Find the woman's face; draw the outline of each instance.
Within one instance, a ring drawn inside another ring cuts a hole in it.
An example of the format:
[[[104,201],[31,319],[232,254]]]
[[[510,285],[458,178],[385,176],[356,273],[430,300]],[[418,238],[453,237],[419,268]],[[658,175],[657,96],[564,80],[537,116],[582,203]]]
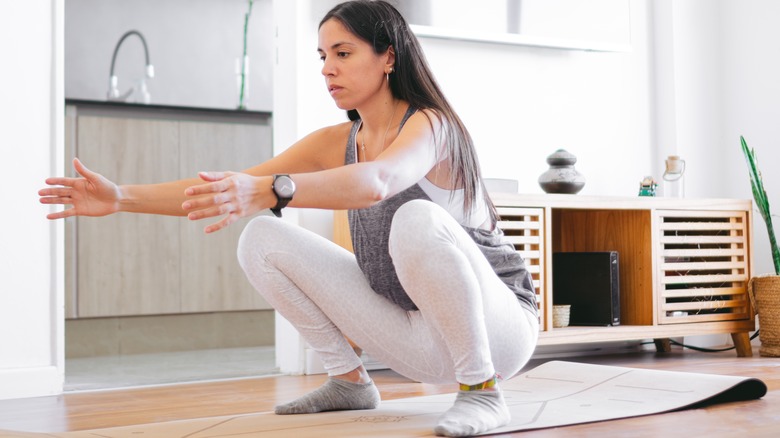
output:
[[[389,54],[377,55],[371,45],[356,36],[347,30],[339,20],[329,19],[320,27],[319,32],[318,52],[323,62],[322,72],[329,92],[339,109],[348,110],[359,108],[362,104],[381,91],[385,81],[385,72],[388,68]]]

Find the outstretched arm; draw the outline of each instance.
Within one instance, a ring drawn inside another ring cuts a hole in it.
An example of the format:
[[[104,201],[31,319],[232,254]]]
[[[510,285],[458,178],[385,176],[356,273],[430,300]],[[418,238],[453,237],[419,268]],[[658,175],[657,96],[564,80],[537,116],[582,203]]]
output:
[[[48,219],[58,219],[76,216],[104,216],[119,212],[126,212],[184,216],[190,212],[183,208],[183,203],[195,199],[189,194],[185,194],[185,189],[216,180],[209,176],[216,173],[201,173],[200,178],[196,177],[155,184],[120,185],[89,169],[79,159],[73,159],[73,166],[80,177],[52,177],[44,180],[49,187],[39,190],[40,202],[46,204],[72,206],[64,210],[48,214]],[[321,168],[321,164],[316,161],[322,158],[314,154],[307,154],[299,147],[291,147],[287,152],[246,170],[256,175],[288,172],[312,171]],[[237,174],[234,172],[219,172],[223,177],[228,174]]]
[[[136,212],[183,216],[187,213],[180,207],[185,198],[183,193],[186,188],[203,181],[194,178],[158,184],[120,186],[101,175],[88,169],[78,158],[73,160],[73,165],[80,177],[75,178],[63,177],[52,177],[45,180],[50,187],[39,190],[40,202],[44,204],[55,204],[70,205],[71,208],[46,215],[48,219],[58,219],[76,216],[104,216],[119,212]]]
[[[440,158],[435,152],[433,131],[439,128],[435,120],[433,128],[425,114],[417,113],[409,119],[401,132],[388,148],[373,161],[343,166],[343,145],[334,159],[320,160],[324,165],[315,171],[290,173],[298,188],[290,206],[308,208],[333,209],[353,209],[366,208],[407,188],[426,176],[430,172],[437,176],[435,183],[448,184],[449,169],[435,167]],[[277,200],[272,191],[272,174],[261,166],[241,173],[231,172],[211,172],[200,175],[207,182],[186,189],[186,194],[194,198],[184,202],[183,207],[191,220],[224,216],[221,220],[205,228],[207,233],[226,227],[240,218],[274,206]],[[325,130],[313,134],[299,142],[298,147],[309,149],[312,153],[335,140],[341,146],[346,134],[331,137]],[[283,160],[284,154],[278,157]]]

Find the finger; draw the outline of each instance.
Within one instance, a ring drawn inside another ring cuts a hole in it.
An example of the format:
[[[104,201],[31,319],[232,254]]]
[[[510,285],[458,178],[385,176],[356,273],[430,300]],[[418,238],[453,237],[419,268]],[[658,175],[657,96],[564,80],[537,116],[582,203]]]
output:
[[[203,196],[185,201],[182,205],[182,209],[186,211],[193,211],[207,208],[213,206],[227,203],[231,200],[231,196],[225,192],[221,192],[211,196]]]
[[[227,227],[232,224],[237,220],[238,220],[238,216],[234,214],[230,214],[218,222],[210,225],[205,228],[204,231],[207,234],[213,233]]]
[[[72,188],[58,187],[53,187],[49,188],[45,188],[38,191],[39,196],[62,197],[70,197],[72,192]]]
[[[201,209],[196,211],[190,212],[187,216],[189,220],[199,220],[223,215],[231,213],[234,210],[230,204],[220,204],[209,208]]]
[[[71,187],[79,180],[78,178],[60,177],[50,177],[45,180],[46,185],[59,186],[64,186]]]
[[[211,193],[218,193],[223,191],[227,189],[227,183],[222,180],[218,181],[189,187],[185,190],[185,196],[194,196]]]
[[[221,180],[229,176],[233,172],[198,172],[198,176],[205,181],[209,181],[212,182]]]
[[[66,197],[43,197],[39,199],[40,203],[45,204],[72,204],[73,202],[72,198]]]
[[[75,209],[71,208],[71,209],[64,210],[59,212],[49,213],[46,217],[51,220],[60,219],[74,216],[75,214]]]
[[[97,179],[99,175],[96,173],[88,169],[78,158],[74,158],[73,163],[74,167],[78,174],[90,180]]]

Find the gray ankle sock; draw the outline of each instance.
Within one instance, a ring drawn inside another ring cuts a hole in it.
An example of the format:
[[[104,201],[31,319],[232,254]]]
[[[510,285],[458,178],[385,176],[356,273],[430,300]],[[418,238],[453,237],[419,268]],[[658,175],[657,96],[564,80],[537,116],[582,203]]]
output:
[[[378,407],[380,400],[380,393],[372,381],[366,384],[354,383],[330,377],[325,384],[316,390],[298,399],[283,405],[276,406],[275,413],[280,415],[313,413],[326,411],[372,409]]]
[[[497,388],[493,390],[459,391],[453,406],[440,417],[434,431],[437,436],[459,437],[464,436],[471,436],[491,430],[508,424],[511,418],[510,414],[500,390]]]

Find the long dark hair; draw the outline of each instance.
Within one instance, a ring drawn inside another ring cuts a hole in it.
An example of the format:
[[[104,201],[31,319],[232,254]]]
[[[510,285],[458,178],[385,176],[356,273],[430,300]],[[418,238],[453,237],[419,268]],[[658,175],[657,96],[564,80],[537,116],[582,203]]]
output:
[[[473,141],[468,131],[441,91],[429,67],[419,42],[400,13],[390,4],[381,0],[355,0],[339,4],[329,11],[320,22],[320,27],[329,19],[336,19],[354,35],[372,45],[376,54],[384,54],[391,45],[395,53],[394,71],[389,76],[389,86],[394,97],[408,102],[412,107],[423,110],[432,109],[442,123],[446,156],[451,168],[451,185],[464,188],[464,212],[469,213],[480,190],[488,206],[493,224],[497,220],[498,216],[481,179],[480,168]],[[354,108],[346,112],[350,120],[357,120],[360,116]]]

